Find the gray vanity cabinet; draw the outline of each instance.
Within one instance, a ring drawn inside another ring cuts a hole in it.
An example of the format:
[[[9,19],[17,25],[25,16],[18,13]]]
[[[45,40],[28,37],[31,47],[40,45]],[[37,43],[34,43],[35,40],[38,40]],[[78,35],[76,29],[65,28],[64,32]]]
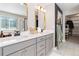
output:
[[[30,46],[19,51],[8,56],[36,56],[36,45],[31,45],[33,46]]]
[[[39,52],[37,52],[37,56],[45,56],[45,49],[43,49]]]
[[[49,44],[50,47],[50,51],[53,47],[53,34],[51,34],[50,37],[50,46]]]
[[[40,36],[42,37],[37,38],[37,56],[45,56],[45,36]]]
[[[49,34],[51,35],[46,36],[46,55],[50,53],[49,52],[52,50],[53,46],[53,34]]]
[[[27,40],[23,41],[13,44],[8,45],[0,48],[0,56],[43,56],[48,55],[48,53],[52,50],[53,46],[53,33],[52,33],[50,34],[49,34],[41,36]],[[26,38],[25,37],[25,39],[26,39]]]
[[[49,48],[50,44],[50,40],[48,39],[46,39],[46,56],[50,50],[50,46]]]
[[[44,56],[45,54],[45,39],[44,41],[38,42],[37,45],[37,56]]]
[[[6,56],[13,54],[13,53],[18,54],[20,52],[16,53],[17,51],[21,51],[21,50],[34,44],[36,44],[36,39],[31,39],[26,41],[25,41],[14,44],[7,46],[3,47],[3,55]]]

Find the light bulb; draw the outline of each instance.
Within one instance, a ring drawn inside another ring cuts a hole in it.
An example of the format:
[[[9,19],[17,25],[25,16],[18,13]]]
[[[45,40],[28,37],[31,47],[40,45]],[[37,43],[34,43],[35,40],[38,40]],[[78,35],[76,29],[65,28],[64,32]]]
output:
[[[42,13],[44,9],[42,7],[41,9]]]
[[[40,10],[40,6],[37,6],[37,9]]]
[[[43,12],[46,12],[46,10],[43,10]]]

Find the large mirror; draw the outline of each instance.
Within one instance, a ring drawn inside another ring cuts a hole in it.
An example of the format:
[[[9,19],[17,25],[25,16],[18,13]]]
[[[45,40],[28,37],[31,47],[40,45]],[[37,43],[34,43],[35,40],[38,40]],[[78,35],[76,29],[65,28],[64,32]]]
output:
[[[63,15],[62,17],[63,14],[61,10],[58,6],[59,5],[55,4],[55,46],[59,48],[60,48],[61,42],[62,44],[63,36]]]
[[[3,12],[0,12],[1,13],[3,14],[0,14],[0,31],[16,31],[14,30],[22,32],[23,31],[27,31],[28,27],[27,29],[27,17],[26,16],[16,15],[9,13],[5,12],[7,13]]]
[[[46,29],[46,25],[44,24],[46,24],[45,20],[46,22],[45,14],[46,10],[41,6],[37,6],[37,9],[35,11],[35,25],[36,31],[38,27],[41,29],[45,30]]]
[[[20,33],[28,30],[27,22],[28,12],[28,8],[26,3],[24,3],[20,4],[20,3],[11,4],[7,3],[9,4],[4,3],[6,4],[2,4],[2,6],[5,6],[9,9],[5,9],[5,8],[0,10],[0,37],[3,37],[12,36],[12,34],[16,35],[14,34],[19,35],[20,35]],[[13,9],[11,7],[15,7]],[[0,6],[1,6],[1,5],[0,4]],[[10,6],[10,5],[11,5],[12,6]],[[11,9],[10,10],[10,8],[11,8]]]

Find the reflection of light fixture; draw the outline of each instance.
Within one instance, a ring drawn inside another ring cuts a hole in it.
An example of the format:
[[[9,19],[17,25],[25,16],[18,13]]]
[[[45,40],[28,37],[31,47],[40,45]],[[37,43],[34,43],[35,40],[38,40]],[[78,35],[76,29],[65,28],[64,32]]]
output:
[[[45,9],[41,8],[41,12],[42,11]]]
[[[19,4],[23,6],[24,4],[25,3],[21,3]]]
[[[43,11],[44,12],[46,12],[45,8]]]
[[[37,6],[37,10],[40,10],[41,6]]]
[[[39,6],[38,5],[36,9],[43,12],[47,12],[46,11],[43,7]]]

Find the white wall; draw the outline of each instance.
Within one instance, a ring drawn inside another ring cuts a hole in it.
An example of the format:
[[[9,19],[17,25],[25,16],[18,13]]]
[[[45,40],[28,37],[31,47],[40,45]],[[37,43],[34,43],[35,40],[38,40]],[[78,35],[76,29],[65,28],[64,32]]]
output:
[[[35,4],[32,3],[28,4],[28,27],[34,27],[35,25],[34,21],[35,23],[35,14],[34,13],[36,9],[36,6],[39,5],[43,6],[43,7],[46,11],[46,29],[51,30],[51,28],[54,34],[55,32],[55,7],[54,3],[50,4],[49,3],[43,4]],[[40,19],[41,19],[41,18],[40,17]],[[40,21],[40,20],[39,19],[39,21]],[[41,23],[40,24],[41,26]]]
[[[46,7],[46,12],[47,10],[46,15],[46,29],[52,29],[55,34],[55,4],[51,3],[53,4],[51,4]]]
[[[12,13],[21,15],[25,15],[25,13],[24,6],[20,5],[20,3],[0,3],[0,11],[4,11]]]

